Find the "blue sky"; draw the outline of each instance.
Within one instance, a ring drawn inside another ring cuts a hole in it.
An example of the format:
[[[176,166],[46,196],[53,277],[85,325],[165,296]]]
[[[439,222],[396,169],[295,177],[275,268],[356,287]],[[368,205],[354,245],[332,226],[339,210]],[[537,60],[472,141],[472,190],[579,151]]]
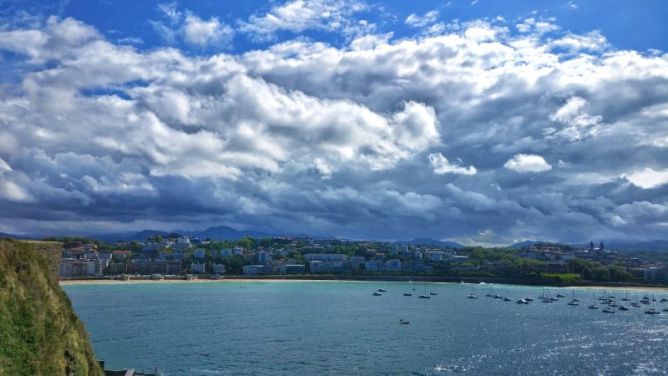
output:
[[[663,1],[395,1],[294,0],[265,2],[33,1],[0,1],[0,206],[0,233],[91,233],[180,228],[195,229],[221,224],[276,233],[306,233],[354,238],[397,239],[427,237],[479,244],[505,244],[528,239],[581,242],[591,238],[638,240],[665,238],[668,231],[668,38],[668,8]]]

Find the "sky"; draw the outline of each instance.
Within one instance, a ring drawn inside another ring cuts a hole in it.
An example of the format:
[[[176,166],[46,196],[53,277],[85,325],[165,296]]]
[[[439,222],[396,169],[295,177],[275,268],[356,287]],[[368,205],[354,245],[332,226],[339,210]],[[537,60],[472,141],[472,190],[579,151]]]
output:
[[[315,0],[162,2],[93,0],[49,1],[0,0],[0,232],[19,234],[80,234],[130,232],[145,229],[198,229],[222,225],[277,234],[306,234],[357,239],[402,240],[416,238],[451,239],[467,244],[497,245],[526,240],[577,242],[602,239],[633,240],[668,239],[668,25],[668,5],[663,1],[504,0],[428,1]]]

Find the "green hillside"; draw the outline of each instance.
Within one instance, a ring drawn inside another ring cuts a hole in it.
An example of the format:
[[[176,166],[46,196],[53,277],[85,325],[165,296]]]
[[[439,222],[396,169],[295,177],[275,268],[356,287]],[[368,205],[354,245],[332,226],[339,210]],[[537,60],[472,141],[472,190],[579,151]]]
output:
[[[75,314],[68,298],[59,286],[48,259],[41,255],[45,249],[53,248],[54,243],[31,243],[8,240],[0,240],[0,375],[104,375],[95,358],[84,327]]]

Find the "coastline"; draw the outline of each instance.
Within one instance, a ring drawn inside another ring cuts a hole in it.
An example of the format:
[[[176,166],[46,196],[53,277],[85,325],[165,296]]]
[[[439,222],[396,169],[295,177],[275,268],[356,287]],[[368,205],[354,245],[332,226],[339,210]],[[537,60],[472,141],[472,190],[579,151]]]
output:
[[[455,283],[467,283],[481,286],[494,285],[506,285],[566,288],[613,290],[646,291],[668,292],[668,286],[656,285],[628,284],[613,283],[609,284],[588,282],[573,284],[551,284],[546,281],[538,281],[532,280],[526,281],[493,279],[479,280],[454,279],[443,277],[415,276],[347,276],[323,275],[321,276],[273,276],[251,277],[235,276],[217,279],[209,278],[199,278],[189,279],[181,278],[155,279],[139,277],[127,280],[115,279],[103,279],[99,278],[59,280],[60,286],[85,285],[113,285],[136,284],[178,284],[201,283],[264,283],[287,282],[301,283],[318,282],[424,282],[448,284]]]

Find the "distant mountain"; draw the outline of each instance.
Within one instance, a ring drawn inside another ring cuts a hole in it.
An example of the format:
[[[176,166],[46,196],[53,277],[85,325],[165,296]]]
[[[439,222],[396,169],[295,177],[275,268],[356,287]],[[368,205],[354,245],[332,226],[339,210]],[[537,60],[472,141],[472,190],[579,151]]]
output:
[[[237,240],[247,236],[250,237],[259,238],[273,236],[266,233],[250,230],[237,230],[231,227],[227,226],[217,226],[208,228],[202,231],[196,232],[191,233],[191,236],[196,237],[201,239],[205,239],[209,238],[213,240]]]
[[[454,241],[444,241],[427,238],[418,238],[408,241],[400,242],[400,243],[412,245],[423,245],[436,246],[449,248],[456,249],[460,249],[465,247],[463,245]]]
[[[158,236],[167,237],[171,232],[166,231],[146,229],[136,233],[128,237],[123,238],[123,240],[133,241],[144,241],[149,238],[151,237]]]
[[[533,245],[539,243],[543,243],[540,241],[536,241],[526,240],[528,241],[524,241],[513,244],[508,247],[508,248],[515,249],[522,249],[527,248]]]
[[[14,235],[6,233],[0,232],[0,238],[5,238],[20,239],[21,237]]]

